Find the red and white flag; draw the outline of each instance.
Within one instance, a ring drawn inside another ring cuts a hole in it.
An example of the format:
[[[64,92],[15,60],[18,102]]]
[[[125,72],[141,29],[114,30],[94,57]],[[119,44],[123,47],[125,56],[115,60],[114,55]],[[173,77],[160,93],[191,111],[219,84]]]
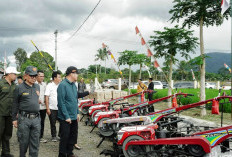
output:
[[[135,27],[136,33],[137,35],[139,32],[139,30],[137,26]]]
[[[149,57],[153,55],[150,49],[147,49],[147,56]]]
[[[156,59],[154,62],[154,67],[157,68],[158,71],[161,72],[162,72],[162,70],[159,65]]]
[[[106,48],[106,46],[103,42],[102,44],[102,47],[105,48]]]
[[[143,45],[147,44],[146,43],[143,37],[141,39],[141,44]]]
[[[150,57],[151,57],[151,62],[155,62],[153,63],[155,68],[158,68],[156,69],[160,72],[162,72],[162,70],[158,63],[156,59],[153,55],[150,49],[145,40],[142,36],[142,35],[139,30],[137,26],[135,28],[136,34],[138,34],[140,36],[141,40],[141,44],[146,46],[147,50],[147,56]]]
[[[228,2],[226,1],[228,0],[222,0],[221,5],[221,14],[223,15],[229,7],[230,7]]]

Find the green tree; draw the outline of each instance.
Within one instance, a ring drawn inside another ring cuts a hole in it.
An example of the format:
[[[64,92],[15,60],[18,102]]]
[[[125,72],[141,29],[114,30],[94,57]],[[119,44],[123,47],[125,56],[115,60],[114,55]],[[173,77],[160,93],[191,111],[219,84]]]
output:
[[[26,62],[27,58],[27,54],[25,50],[21,48],[19,48],[14,52],[15,60],[16,58],[17,70],[20,71],[21,71],[21,68],[22,64]]]
[[[200,100],[203,101],[205,100],[205,63],[203,35],[203,26],[207,26],[206,27],[210,26],[217,25],[217,26],[222,24],[224,18],[228,19],[229,15],[229,10],[227,10],[223,16],[220,13],[220,5],[221,1],[217,0],[187,0],[173,0],[174,5],[173,8],[168,12],[173,15],[172,16],[170,20],[171,20],[171,22],[183,20],[183,27],[187,26],[190,28],[195,25],[200,27],[200,48],[202,60],[203,64],[200,66],[201,78],[201,89]],[[203,106],[203,109],[201,113],[202,116],[206,114],[206,110]]]
[[[230,74],[229,70],[224,67],[223,67],[218,70],[218,74],[221,76],[221,80],[225,81],[223,80],[229,80],[230,76]]]
[[[96,59],[95,57],[95,61],[99,61],[97,60],[101,61],[105,61],[105,68],[106,66],[106,59],[108,59],[108,54],[106,50],[106,48],[101,48],[96,51],[99,52],[95,55]],[[106,73],[106,67],[105,69],[105,75]],[[100,74],[101,72],[101,67],[100,69]]]
[[[136,54],[134,57],[135,64],[139,64],[140,65],[139,78],[141,78],[142,66],[144,64],[146,64],[150,62],[150,59],[144,54]]]
[[[188,73],[189,70],[190,72],[189,66],[186,61],[182,60],[183,61],[179,61],[177,67],[176,72],[177,72],[180,77],[181,75],[181,80],[185,80],[185,78]]]
[[[50,77],[51,79],[52,73],[53,71],[50,69],[44,60],[41,56],[36,50],[35,52],[34,52],[30,55],[29,59],[25,60],[27,61],[23,63],[22,66],[21,70],[22,72],[25,71],[26,67],[31,65],[32,66],[38,67],[36,68],[39,70],[43,70],[45,75],[45,81],[49,81]],[[51,66],[54,70],[55,64],[54,59],[49,53],[45,52],[42,51],[43,54],[47,61]]]
[[[119,52],[120,56],[118,59],[118,64],[121,65],[129,65],[129,86],[130,88],[131,80],[131,66],[135,64],[136,64],[135,57],[136,59],[137,51],[132,51],[126,50],[122,52]]]
[[[99,72],[100,70],[101,65],[97,64],[93,65],[91,65],[88,67],[88,71],[91,73],[94,73],[95,74]],[[95,77],[96,77],[96,76],[95,75]]]
[[[150,42],[149,40],[150,46],[154,48],[154,52],[156,52],[155,57],[158,58],[164,57],[167,63],[169,62],[169,76],[168,80],[170,84],[172,77],[173,65],[178,60],[176,56],[178,53],[183,57],[186,59],[190,59],[190,57],[189,53],[194,53],[194,49],[196,48],[198,43],[197,42],[198,38],[194,37],[193,36],[193,31],[182,29],[184,28],[178,28],[180,27],[176,26],[173,28],[169,28],[165,27],[163,31],[154,31],[155,35],[150,37],[151,38]],[[171,88],[169,88],[168,92],[168,96],[172,94]]]

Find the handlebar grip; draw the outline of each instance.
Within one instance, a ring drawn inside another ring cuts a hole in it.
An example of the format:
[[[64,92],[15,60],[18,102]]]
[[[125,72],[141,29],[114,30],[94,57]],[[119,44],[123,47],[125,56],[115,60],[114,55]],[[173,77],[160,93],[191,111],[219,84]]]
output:
[[[194,94],[187,94],[187,96],[194,96]]]

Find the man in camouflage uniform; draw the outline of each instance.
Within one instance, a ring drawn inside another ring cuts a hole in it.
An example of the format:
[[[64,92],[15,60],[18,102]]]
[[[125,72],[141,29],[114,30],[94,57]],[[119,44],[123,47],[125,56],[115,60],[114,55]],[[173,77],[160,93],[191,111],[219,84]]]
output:
[[[0,80],[0,145],[2,146],[2,150],[1,157],[12,157],[14,156],[10,154],[10,150],[9,141],[12,136],[12,129],[13,131],[12,123],[11,110],[13,102],[13,93],[15,89],[16,86],[14,82],[15,81],[18,73],[14,67],[9,67],[6,69],[6,73],[5,77]]]

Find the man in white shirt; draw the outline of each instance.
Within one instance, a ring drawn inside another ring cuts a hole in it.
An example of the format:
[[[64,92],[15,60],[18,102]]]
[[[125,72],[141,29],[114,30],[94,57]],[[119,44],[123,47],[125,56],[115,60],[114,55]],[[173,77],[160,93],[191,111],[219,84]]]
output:
[[[51,134],[53,143],[54,141],[55,143],[58,139],[56,135],[57,135],[56,127],[56,123],[58,111],[57,102],[57,90],[58,86],[61,81],[61,73],[57,71],[54,71],[52,75],[52,79],[53,81],[47,85],[45,93],[45,97],[46,111],[49,117],[50,122]]]
[[[44,81],[44,72],[42,70],[38,70],[37,73],[37,78],[36,76],[37,81],[36,82],[40,87],[40,92],[39,99],[40,109],[41,125],[40,138],[40,142],[42,143],[46,143],[47,141],[47,140],[43,138],[44,132],[44,127],[46,115],[46,109],[45,100],[45,96],[46,84],[42,81]]]

